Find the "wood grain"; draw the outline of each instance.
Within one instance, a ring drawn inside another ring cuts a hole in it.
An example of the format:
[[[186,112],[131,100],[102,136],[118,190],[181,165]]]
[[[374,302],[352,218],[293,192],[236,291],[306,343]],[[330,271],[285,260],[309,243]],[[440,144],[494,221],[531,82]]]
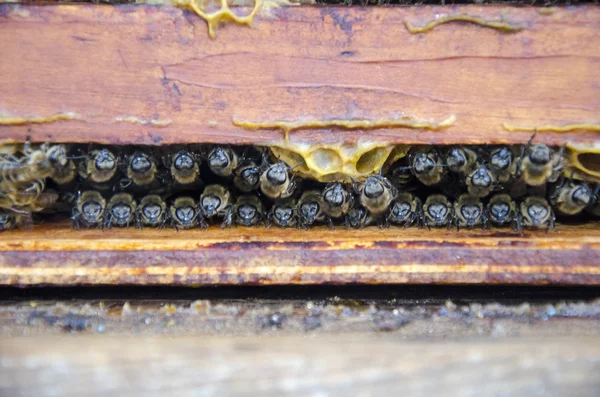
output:
[[[154,285],[271,284],[431,283],[504,284],[541,284],[600,285],[600,229],[596,223],[583,226],[559,225],[560,233],[528,232],[523,236],[506,232],[454,231],[393,228],[387,231],[373,227],[358,231],[316,228],[308,232],[293,230],[239,228],[230,230],[189,231],[113,229],[104,233],[99,230],[75,231],[68,226],[44,225],[0,235],[0,284],[12,285],[48,284],[67,285],[116,284]]]
[[[297,7],[273,9],[271,17],[260,17],[252,28],[226,23],[218,29],[215,41],[208,38],[206,23],[192,13],[170,7],[123,5],[33,6],[0,4],[0,113],[12,117],[46,117],[71,111],[83,119],[32,125],[30,132],[34,140],[117,143],[158,144],[181,142],[262,143],[281,140],[281,132],[272,130],[249,131],[232,125],[232,119],[255,121],[318,119],[377,119],[407,115],[438,122],[455,114],[456,124],[441,131],[426,131],[403,128],[346,131],[326,129],[309,129],[292,133],[298,141],[354,141],[365,139],[404,143],[459,143],[526,142],[532,132],[507,132],[502,124],[529,126],[600,123],[600,67],[597,44],[600,40],[600,8],[592,6],[558,8],[550,15],[539,13],[535,8],[494,6],[398,7]],[[507,34],[473,24],[457,22],[441,25],[424,34],[409,34],[404,23],[425,24],[439,15],[467,14],[489,20],[504,20],[523,28],[520,32]],[[542,142],[561,144],[568,140],[589,143],[597,142],[598,132],[577,131],[564,133],[542,132],[535,138]],[[0,140],[25,138],[29,131],[26,126],[0,126]],[[129,116],[144,120],[170,121],[169,125],[146,125],[115,121]]]
[[[284,337],[260,338],[208,338],[204,337],[154,338],[83,337],[23,338],[0,339],[0,394],[8,396],[104,396],[127,395],[163,396],[165,392],[185,396],[279,396],[283,395],[298,396],[369,396],[399,394],[406,396],[429,396],[437,394],[460,396],[486,395],[507,396],[597,396],[600,391],[600,338],[594,337],[571,339],[550,338],[490,340],[406,342],[391,338],[375,338],[362,335],[322,338]]]

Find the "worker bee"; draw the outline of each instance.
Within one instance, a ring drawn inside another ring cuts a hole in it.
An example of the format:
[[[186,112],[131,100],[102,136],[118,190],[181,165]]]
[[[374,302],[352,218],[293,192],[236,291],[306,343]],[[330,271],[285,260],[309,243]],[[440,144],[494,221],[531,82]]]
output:
[[[16,218],[14,214],[14,213],[4,210],[0,210],[0,232],[3,231],[9,230],[15,227],[16,223]]]
[[[308,227],[316,222],[324,221],[327,217],[323,211],[323,199],[320,191],[312,190],[304,192],[298,201],[298,210],[299,226],[306,228],[308,231]]]
[[[364,183],[356,183],[354,187],[360,199],[361,204],[367,209],[370,215],[374,218],[378,217],[386,212],[390,204],[397,194],[396,188],[392,185],[388,179],[380,175],[376,175],[372,176],[369,176]]]
[[[535,133],[526,145],[522,150],[520,160],[519,170],[525,183],[530,186],[540,186],[550,182],[552,183],[557,181],[564,167],[563,160],[563,156],[564,146],[559,152],[555,152],[545,144],[539,144],[531,145],[535,135]]]
[[[544,198],[536,196],[529,196],[521,203],[520,208],[521,228],[526,227],[540,229],[545,227],[547,232],[551,227],[554,231],[555,221],[555,216],[551,207]]]
[[[486,212],[481,200],[477,197],[471,196],[468,194],[462,194],[454,204],[454,212],[455,222],[457,230],[461,227],[466,227],[471,228],[480,224],[483,228],[488,224],[488,220]]]
[[[23,146],[22,151],[23,156],[19,158],[16,157],[18,150],[14,154],[4,153],[0,155],[0,191],[4,193],[6,198],[12,198],[14,206],[27,206],[34,202],[45,187],[45,178],[49,177],[53,172],[55,166],[67,163],[66,153],[64,145],[53,145],[51,146],[46,143],[37,148],[33,149],[28,139]]]
[[[496,194],[490,198],[487,207],[487,214],[491,223],[500,226],[511,223],[514,230],[518,230],[520,227],[520,222],[515,201],[507,194]]]
[[[349,210],[345,217],[345,224],[347,228],[361,229],[371,223],[371,219],[367,210],[361,205],[356,201],[352,207],[351,206]]]
[[[200,160],[196,153],[183,149],[177,152],[166,161],[168,167],[169,167],[171,175],[176,182],[182,185],[188,185],[196,182],[200,174]]]
[[[170,213],[171,225],[179,232],[179,228],[188,229],[196,226],[200,223],[198,218],[202,216],[194,199],[190,197],[184,196],[176,198],[170,207]]]
[[[296,201],[291,198],[278,201],[274,203],[269,212],[266,219],[266,224],[267,228],[270,227],[271,222],[278,226],[283,228],[296,226],[297,222],[297,214]]]
[[[265,215],[264,205],[256,195],[243,195],[238,197],[235,204],[228,213],[222,225],[222,228],[231,227],[232,224],[245,226],[247,227],[260,225]]]
[[[518,163],[513,152],[509,146],[501,146],[491,150],[489,158],[489,168],[494,174],[499,183],[506,183],[516,177],[518,170]]]
[[[4,183],[5,181],[0,182],[0,208],[11,208],[15,207],[20,208],[26,208],[31,211],[35,211],[34,208],[45,188],[45,179],[40,179],[29,182],[23,182],[18,184]]]
[[[115,195],[109,200],[106,212],[105,227],[110,228],[114,225],[121,227],[127,227],[135,221],[136,207],[136,203],[132,195],[127,193],[120,193]]]
[[[237,188],[242,192],[246,193],[254,191],[259,187],[260,183],[261,171],[259,166],[255,162],[251,161],[243,161],[234,171],[234,183]]]
[[[421,200],[412,193],[400,193],[391,204],[389,212],[386,219],[389,227],[389,222],[407,227],[408,227],[416,223],[420,227],[423,219],[423,208]]]
[[[403,158],[392,165],[387,172],[386,175],[392,184],[394,186],[400,191],[404,191],[411,190],[415,177],[408,162],[406,158]]]
[[[465,175],[470,172],[477,160],[477,156],[476,152],[468,148],[463,146],[453,147],[448,150],[446,154],[446,164],[451,171],[458,174]]]
[[[260,187],[263,194],[274,200],[287,198],[293,195],[297,187],[297,184],[295,178],[291,173],[291,168],[282,161],[267,166],[260,177]]]
[[[107,148],[96,150],[89,152],[86,162],[82,163],[82,167],[79,172],[82,177],[94,184],[103,184],[112,180],[112,178],[116,175],[118,168],[118,157]]]
[[[496,188],[496,180],[495,176],[485,164],[481,163],[471,172],[467,175],[466,180],[467,187],[469,195],[480,198],[488,195]]]
[[[444,166],[441,162],[438,153],[434,149],[426,150],[422,149],[411,155],[411,169],[413,173],[424,185],[429,186],[436,185],[442,181],[445,173]]]
[[[211,171],[218,176],[227,177],[231,176],[233,172],[238,166],[238,156],[231,148],[227,147],[223,147],[217,146],[212,149],[209,153],[207,157],[208,161],[208,165]]]
[[[150,155],[144,152],[136,151],[130,156],[126,156],[126,170],[127,180],[137,186],[147,186],[155,180],[157,173],[157,167],[155,159]]]
[[[583,211],[593,200],[593,193],[590,187],[585,183],[578,183],[571,180],[568,182],[563,182],[554,187],[553,191],[550,193],[549,198],[550,203],[556,212],[563,215],[576,215]]]
[[[144,226],[158,227],[160,229],[164,227],[167,221],[167,207],[165,201],[158,195],[148,195],[143,197],[136,210],[136,223],[138,228],[142,228]]]
[[[231,195],[228,189],[221,185],[214,184],[206,187],[200,198],[200,208],[202,217],[202,221],[218,216],[225,216],[231,204]],[[203,227],[208,226],[203,223],[200,225]]]
[[[82,225],[88,228],[95,226],[103,226],[104,216],[106,205],[106,201],[98,191],[86,191],[79,194],[72,212],[71,220],[73,221],[73,228],[78,229],[80,225]]]
[[[444,226],[450,228],[453,216],[453,208],[452,203],[444,196],[439,194],[429,195],[423,207],[424,217],[424,223],[429,230],[431,226],[437,227]]]
[[[349,210],[353,204],[353,197],[349,191],[344,187],[342,183],[336,182],[327,184],[322,192],[323,204],[323,212],[330,218],[342,218]]]

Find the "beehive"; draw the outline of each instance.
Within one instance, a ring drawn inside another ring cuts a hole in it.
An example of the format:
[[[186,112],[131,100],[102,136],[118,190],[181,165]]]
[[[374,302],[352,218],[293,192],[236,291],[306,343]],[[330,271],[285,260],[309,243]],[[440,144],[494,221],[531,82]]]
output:
[[[565,145],[576,176],[598,183],[597,153],[599,122],[595,43],[600,39],[600,9],[592,6],[547,10],[485,6],[382,7],[296,6],[260,2],[230,8],[244,20],[202,2],[169,5],[75,6],[0,5],[1,68],[0,137],[4,142],[21,144],[29,135],[33,143],[54,143],[162,146],[184,144],[250,145],[268,147],[303,176],[321,181],[363,179],[405,155],[415,145],[524,145],[536,131],[536,142],[557,146]],[[600,234],[597,223],[558,226],[558,234],[528,230],[523,236],[506,231],[380,230],[373,226],[360,230],[313,228],[310,232],[274,229],[190,230],[72,230],[69,222],[58,222],[0,234],[0,281],[5,284],[111,284],[340,283],[363,282],[392,283],[526,283],[599,284]]]

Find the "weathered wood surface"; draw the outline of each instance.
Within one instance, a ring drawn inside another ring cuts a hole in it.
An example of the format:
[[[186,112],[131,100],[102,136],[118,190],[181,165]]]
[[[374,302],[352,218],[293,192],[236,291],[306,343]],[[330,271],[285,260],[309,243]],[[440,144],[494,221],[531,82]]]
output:
[[[600,122],[600,80],[597,44],[600,40],[600,8],[592,6],[558,8],[548,16],[533,8],[509,8],[500,6],[392,7],[291,7],[272,10],[272,17],[258,17],[253,28],[226,23],[218,29],[216,40],[209,39],[205,21],[191,13],[173,7],[80,5],[76,6],[45,6],[0,5],[0,114],[8,117],[44,117],[71,112],[84,120],[61,121],[27,126],[0,126],[0,139],[24,139],[29,131],[34,140],[155,144],[181,142],[259,143],[280,140],[280,131],[249,131],[233,126],[232,119],[260,121],[315,119],[377,119],[407,115],[438,122],[455,114],[456,124],[438,132],[401,128],[369,130],[369,139],[394,142],[463,143],[526,142],[532,132],[505,132],[503,124],[534,126]],[[487,20],[502,20],[524,28],[518,33],[505,34],[489,28],[459,22],[442,25],[425,34],[410,34],[403,23],[425,24],[439,15],[469,14]],[[295,140],[355,141],[366,134],[362,131],[307,130],[294,132]],[[597,142],[597,132],[538,133],[538,141],[559,144],[569,140]],[[115,122],[120,116],[171,123],[161,126]]]
[[[558,225],[558,233],[526,232],[524,236],[507,232],[456,231],[394,228],[385,231],[374,227],[356,231],[319,227],[309,231],[265,229],[261,228],[222,230],[216,227],[205,231],[193,231],[114,229],[104,232],[97,230],[73,231],[69,224],[36,226],[31,230],[22,230],[0,235],[0,284],[28,285],[33,284],[83,285],[94,284],[165,284],[174,285],[249,284],[398,283],[543,284],[600,285],[600,230],[596,223],[578,226]]]
[[[184,396],[321,396],[372,396],[383,395],[428,396],[439,394],[458,396],[597,396],[600,392],[600,340],[596,337],[572,339],[506,339],[501,341],[477,340],[454,342],[404,342],[391,338],[375,338],[363,335],[330,338],[304,338],[300,337],[272,338],[130,338],[100,337],[24,338],[0,339],[0,394],[8,396],[104,396],[127,395],[162,396],[168,393]]]

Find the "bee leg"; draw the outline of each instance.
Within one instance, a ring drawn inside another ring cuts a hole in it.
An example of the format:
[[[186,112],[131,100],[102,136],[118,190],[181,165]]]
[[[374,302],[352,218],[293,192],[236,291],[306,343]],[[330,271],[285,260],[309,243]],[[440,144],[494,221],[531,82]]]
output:
[[[80,229],[79,228],[79,221],[78,219],[80,215],[79,211],[78,211],[74,208],[72,212],[71,220],[73,221],[73,228],[76,230]]]
[[[335,231],[335,227],[332,219],[329,215],[328,217],[327,215],[326,220],[329,228]]]

